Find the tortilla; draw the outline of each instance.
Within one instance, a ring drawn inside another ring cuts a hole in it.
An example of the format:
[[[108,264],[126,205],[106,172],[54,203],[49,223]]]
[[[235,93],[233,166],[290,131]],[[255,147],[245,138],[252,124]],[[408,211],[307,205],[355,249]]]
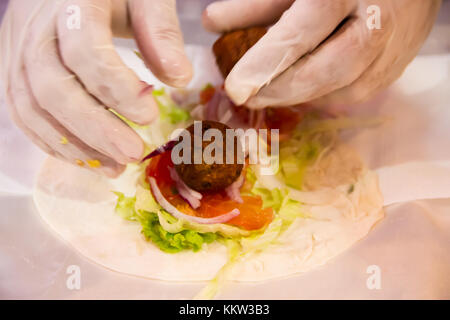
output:
[[[103,177],[53,158],[48,158],[39,173],[34,193],[34,201],[41,216],[51,229],[75,249],[92,261],[111,270],[140,277],[170,281],[196,281],[213,279],[217,273],[228,260],[226,246],[217,242],[205,244],[200,252],[185,251],[174,254],[164,253],[143,237],[139,223],[124,220],[114,212],[117,197],[110,191],[119,190],[130,196],[134,194],[140,171],[138,165],[130,165],[121,177],[114,180]],[[383,201],[379,188],[376,174],[365,168],[359,157],[341,142],[326,154],[316,167],[311,170],[310,175],[319,184],[309,183],[307,191],[292,190],[292,197],[303,203],[302,212],[306,217],[296,219],[284,233],[264,250],[246,255],[237,262],[227,276],[228,280],[245,281],[260,281],[305,272],[324,264],[347,249],[366,235],[383,216]],[[330,163],[337,163],[341,169],[329,186],[319,177],[325,175]],[[266,176],[259,179],[260,183],[264,184],[274,177]]]

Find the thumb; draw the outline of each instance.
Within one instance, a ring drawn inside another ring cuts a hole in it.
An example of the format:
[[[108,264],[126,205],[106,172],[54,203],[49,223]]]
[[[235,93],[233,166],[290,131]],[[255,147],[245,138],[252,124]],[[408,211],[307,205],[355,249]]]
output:
[[[190,82],[193,73],[192,66],[185,53],[183,38],[177,16],[175,0],[129,0],[129,11],[133,32],[138,46],[147,64],[153,73],[162,81],[170,86],[179,87],[184,87]]]

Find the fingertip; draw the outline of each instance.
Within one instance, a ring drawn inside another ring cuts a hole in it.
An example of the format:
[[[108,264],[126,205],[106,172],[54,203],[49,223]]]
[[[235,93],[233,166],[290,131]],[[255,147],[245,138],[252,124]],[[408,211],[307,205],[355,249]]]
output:
[[[262,109],[266,107],[268,107],[268,105],[263,102],[258,96],[256,96],[251,98],[245,103],[246,108],[253,109],[253,110]]]
[[[97,170],[104,175],[109,178],[114,179],[118,177],[125,171],[126,167],[125,165],[117,164],[113,166],[104,166]]]
[[[223,30],[217,26],[216,22],[217,20],[217,14],[214,12],[217,10],[213,9],[216,7],[217,3],[212,3],[203,11],[202,16],[202,24],[204,28],[208,31],[216,33],[222,32]]]
[[[139,125],[148,125],[152,123],[156,120],[159,115],[159,108],[156,102],[151,93],[147,93],[145,96],[141,96],[137,99],[136,104],[134,109],[138,111],[133,115],[133,119],[130,120]]]
[[[117,151],[110,155],[114,160],[120,164],[125,165],[129,163],[137,162],[143,157],[144,149],[144,143],[140,136],[133,130],[127,127],[127,130],[121,132],[120,136],[112,137],[111,141],[114,145]]]
[[[138,125],[147,125],[153,122],[158,117],[159,113],[159,108],[156,101],[152,95],[153,86],[145,84],[142,90],[138,85],[137,90],[132,90],[127,98],[122,100],[119,104],[109,110],[114,110],[114,113],[117,112],[119,116],[119,118],[123,117],[127,120]]]
[[[127,149],[125,154],[128,158],[127,163],[132,163],[140,161],[144,155],[144,152],[145,148],[143,140],[139,137],[133,142],[133,146],[130,145]]]
[[[225,83],[225,90],[230,99],[237,105],[243,105],[248,99],[250,95],[249,93],[249,89],[242,83],[238,80],[239,78],[234,76],[233,72],[226,78]]]
[[[175,55],[171,58],[163,58],[161,61],[162,66],[165,71],[162,80],[167,84],[173,87],[180,88],[184,88],[189,84],[193,77],[193,67],[191,63],[184,53],[182,54]]]
[[[128,163],[131,163],[136,162],[141,160],[144,155],[145,146],[143,141],[136,133],[136,138],[134,142],[135,145],[131,148],[130,148],[128,153],[127,154],[127,155],[129,159]]]
[[[150,68],[155,76],[161,81],[170,86],[178,88],[184,88],[189,84],[193,76],[193,68],[191,63],[184,52],[184,48],[176,48],[164,50],[165,54],[157,56],[155,52],[151,52],[147,55],[144,55],[149,62]]]
[[[160,10],[155,11],[156,1],[142,1],[136,1],[136,7],[132,10],[133,22],[133,27],[137,43],[147,65],[156,77],[166,84],[175,87],[184,87],[191,81],[193,74],[193,69],[191,64],[185,53],[183,37],[176,14],[174,2],[170,1],[168,2],[162,1]],[[147,15],[142,14],[148,10]],[[153,3],[154,5],[148,4]]]

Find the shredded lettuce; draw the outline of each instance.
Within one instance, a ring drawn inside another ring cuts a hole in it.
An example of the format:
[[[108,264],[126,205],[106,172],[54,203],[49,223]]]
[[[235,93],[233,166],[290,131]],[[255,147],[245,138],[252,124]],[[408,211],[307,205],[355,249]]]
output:
[[[138,185],[136,190],[135,197],[135,204],[134,209],[138,212],[146,211],[149,212],[153,212],[157,213],[158,212],[162,209],[158,203],[156,201],[152,195],[149,189],[146,189],[144,186]]]
[[[167,120],[172,124],[176,124],[187,121],[191,118],[189,111],[183,109],[178,106],[166,93],[164,88],[157,90],[153,90],[152,94],[156,101],[159,107],[161,117],[163,120]]]
[[[143,235],[161,250],[168,253],[177,253],[185,250],[200,251],[204,244],[219,241],[228,247],[228,261],[208,284],[195,298],[200,299],[212,299],[223,286],[235,264],[241,259],[253,253],[260,252],[277,243],[278,239],[296,218],[303,217],[301,203],[290,198],[288,188],[275,188],[269,189],[259,183],[253,167],[249,166],[246,173],[247,180],[252,186],[249,194],[261,196],[264,208],[270,207],[274,209],[276,217],[265,229],[251,232],[225,224],[207,225],[194,223],[175,218],[163,209],[154,199],[147,184],[138,184],[134,197],[127,197],[119,192],[114,192],[118,197],[116,210],[120,216],[128,220],[137,221],[141,224]]]
[[[242,256],[242,251],[241,247],[240,242],[235,240],[228,239],[223,242],[227,246],[228,256],[228,260],[226,264],[220,269],[216,275],[194,298],[194,300],[209,300],[213,299],[222,288],[226,282],[229,274],[234,266]]]
[[[204,85],[201,89],[201,91],[203,91],[209,89],[214,88],[214,85],[212,83],[208,83]]]
[[[118,198],[115,210],[122,218],[131,221],[138,221],[142,227],[142,232],[147,239],[159,247],[162,251],[170,253],[176,253],[185,250],[199,251],[204,243],[210,243],[220,239],[238,239],[252,234],[252,232],[229,225],[223,224],[199,224],[175,218],[167,212],[156,202],[147,186],[138,185],[135,196],[131,197],[127,197],[122,193],[118,192],[114,192]]]
[[[120,119],[123,121],[129,126],[134,129],[144,129],[148,128],[148,126],[140,125],[128,119],[124,116],[120,114],[116,111],[112,109],[109,109],[109,111],[113,113],[115,115]]]
[[[302,204],[295,200],[291,199],[287,188],[282,189],[278,188],[269,189],[264,187],[257,181],[257,177],[252,166],[249,166],[246,173],[247,181],[254,185],[249,193],[260,196],[263,202],[263,208],[272,207],[276,213],[275,219],[262,231],[258,232],[254,232],[248,236],[237,239],[228,239],[224,242],[228,249],[228,261],[219,271],[215,277],[193,298],[195,299],[213,299],[225,283],[234,265],[241,259],[254,253],[260,252],[277,243],[279,238],[297,218],[301,218],[306,216],[302,213]]]
[[[289,197],[289,190],[276,188],[270,190],[256,185],[252,190],[253,194],[258,195],[262,198],[264,207],[272,207],[277,213],[275,218],[267,228],[261,233],[255,233],[248,237],[241,239],[241,244],[243,248],[243,252],[246,253],[265,250],[270,245],[276,242],[276,241],[289,227],[297,218],[304,218],[305,216],[302,212],[302,204],[298,201],[294,200]]]
[[[149,196],[144,196],[145,189],[140,187],[135,197],[126,197],[123,193],[115,192],[118,197],[116,208],[116,212],[124,219],[132,221],[138,221],[142,227],[142,232],[146,239],[152,242],[161,250],[168,253],[176,253],[185,250],[199,251],[202,247],[204,243],[209,243],[213,242],[219,237],[216,233],[210,232],[202,233],[187,229],[179,230],[172,229],[173,233],[167,230],[167,226],[178,223],[170,219],[170,215],[159,207],[148,191]],[[166,228],[160,223],[163,220]],[[150,209],[150,212],[144,209]]]
[[[187,121],[191,119],[189,111],[183,109],[178,106],[169,96],[165,91],[163,87],[162,89],[152,91],[152,94],[156,101],[159,107],[160,115],[163,120],[168,120],[172,124],[176,124]],[[144,61],[142,54],[138,51],[134,51],[137,57],[143,61]]]
[[[183,224],[183,221],[177,219],[165,211],[161,209],[158,213],[158,217],[161,225],[163,228],[169,232],[174,233],[178,233],[184,231],[182,230],[186,230]]]
[[[314,163],[323,147],[316,141],[308,141],[302,144],[298,143],[298,147],[293,147],[295,140],[288,143],[288,145],[281,148],[280,151],[280,166],[284,181],[289,186],[298,189],[302,188],[305,173],[307,168]]]
[[[275,213],[274,220],[264,229],[251,232],[225,224],[207,225],[194,223],[175,218],[160,207],[151,194],[148,185],[140,183],[134,197],[127,197],[116,191],[118,197],[116,210],[124,219],[138,221],[142,226],[142,232],[147,239],[156,245],[164,252],[175,253],[184,250],[200,251],[203,244],[218,241],[226,246],[228,250],[228,261],[202,291],[197,295],[195,299],[212,299],[222,287],[234,265],[241,259],[251,254],[265,250],[270,246],[278,244],[282,241],[281,235],[299,218],[306,218],[302,203],[292,198],[289,193],[302,189],[306,173],[309,168],[319,162],[322,156],[332,147],[338,131],[343,129],[374,125],[380,123],[380,119],[363,119],[357,120],[344,118],[330,119],[321,119],[316,114],[311,114],[299,125],[291,138],[280,145],[280,169],[278,173],[267,181],[257,174],[257,167],[249,166],[246,173],[246,194],[260,196],[263,202],[263,208],[273,208]],[[158,103],[162,117],[167,123],[176,124],[189,120],[190,116],[188,112],[178,107],[163,90],[153,90],[153,95]],[[352,186],[348,192],[353,192]]]
[[[187,230],[192,230],[199,233],[216,233],[226,238],[237,238],[250,235],[251,231],[246,230],[226,224],[200,224],[175,218],[160,207],[160,206],[153,197],[147,185],[146,187],[139,185],[138,184],[136,192],[136,210],[154,212],[158,213],[160,223],[165,230],[169,232],[175,233]]]
[[[255,252],[262,251],[272,244],[281,234],[283,222],[279,217],[276,217],[267,228],[264,233],[258,234],[253,235],[249,237],[241,239],[240,243],[242,247],[242,253],[247,254]]]
[[[136,197],[126,197],[123,193],[119,192],[114,192],[114,194],[118,197],[115,209],[116,213],[118,213],[122,218],[126,220],[133,221],[137,220],[136,212],[134,206],[135,208]]]
[[[279,211],[278,210],[278,215],[283,222],[283,232],[295,219],[300,218],[305,218],[306,216],[302,211],[302,204],[298,201],[292,199],[288,196],[287,195],[284,199]]]
[[[246,174],[247,177],[253,185],[250,194],[259,196],[263,202],[263,208],[272,208],[275,212],[275,218],[267,228],[261,232],[254,232],[249,236],[241,239],[240,242],[243,249],[243,255],[252,252],[264,250],[268,246],[276,241],[281,234],[290,226],[295,219],[300,218],[304,218],[305,216],[302,212],[302,204],[298,201],[291,199],[289,195],[289,188],[272,187],[271,189],[263,186],[257,179],[257,175],[253,170],[257,169],[252,166],[248,166]]]
[[[257,179],[257,177],[255,173],[252,168],[252,166],[248,166],[246,172],[246,181],[253,185],[256,183]]]
[[[287,191],[285,190],[280,190],[279,188],[275,188],[271,190],[258,186],[258,184],[254,184],[256,185],[251,189],[252,194],[260,196],[263,202],[263,209],[271,207],[275,212],[279,211],[283,202],[283,200],[286,196]]]
[[[184,230],[176,233],[172,233],[165,230],[160,223],[158,215],[153,213],[154,214],[147,214],[145,219],[141,219],[142,232],[146,238],[159,247],[163,251],[169,253],[176,253],[185,250],[192,250],[195,252],[200,250],[204,243],[211,243],[217,239],[217,235],[214,233],[199,233],[192,230]]]
[[[303,135],[312,135],[312,134],[330,131],[338,131],[347,129],[366,128],[376,126],[382,123],[388,119],[381,117],[345,117],[343,116],[335,118],[327,119],[319,119],[312,114],[309,119],[305,119],[301,124],[299,128],[296,132],[296,136]]]
[[[213,299],[222,288],[226,282],[230,273],[234,266],[241,259],[251,254],[263,251],[273,244],[276,244],[277,240],[281,235],[292,223],[297,217],[304,217],[301,213],[301,205],[299,202],[289,199],[287,193],[280,204],[280,209],[279,214],[263,232],[258,233],[254,233],[248,237],[244,237],[238,240],[232,239],[226,239],[223,243],[227,246],[228,252],[228,261],[219,271],[216,275],[193,299],[200,300]],[[281,195],[278,190],[274,194]]]
[[[144,60],[144,59],[142,55],[139,51],[134,51],[135,54],[139,59]]]
[[[383,119],[374,117],[366,118],[355,118],[341,117],[330,119],[321,119],[318,115],[313,112],[307,116],[296,129],[292,137],[288,141],[284,142],[280,145],[280,171],[283,182],[288,186],[300,190],[302,189],[306,171],[310,167],[318,160],[323,153],[327,151],[334,142],[337,135],[340,130],[374,126],[383,122]]]

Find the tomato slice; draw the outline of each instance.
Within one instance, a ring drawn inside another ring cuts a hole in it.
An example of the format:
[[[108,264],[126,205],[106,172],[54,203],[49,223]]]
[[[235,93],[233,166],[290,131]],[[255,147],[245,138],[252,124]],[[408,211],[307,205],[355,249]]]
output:
[[[266,125],[268,129],[279,129],[279,133],[280,141],[286,140],[290,138],[292,133],[296,127],[301,121],[303,119],[304,115],[305,106],[300,106],[296,107],[281,107],[275,108],[271,107],[266,109]]]
[[[201,104],[205,104],[209,102],[212,98],[214,95],[216,90],[214,86],[210,85],[207,85],[205,88],[200,91],[200,102]]]
[[[308,105],[304,104],[288,107],[270,107],[266,108],[265,127],[268,129],[279,129],[280,142],[290,138],[293,131],[303,118],[307,110],[309,110]],[[250,121],[250,109],[244,106],[237,106],[233,104],[232,105],[233,110],[239,119],[246,123]],[[214,95],[216,88],[212,86],[206,86],[200,93],[200,103],[205,104],[211,100]]]
[[[212,217],[224,214],[236,208],[240,209],[240,215],[229,221],[228,224],[234,225],[247,230],[256,230],[262,228],[272,221],[273,217],[273,210],[270,208],[262,209],[262,201],[260,197],[252,196],[242,196],[243,203],[238,203],[220,194],[213,195],[206,195],[202,200],[202,205],[197,210],[197,215],[203,217]]]
[[[207,218],[211,218],[225,214],[236,208],[240,210],[240,215],[227,222],[227,224],[233,225],[248,230],[255,230],[260,229],[269,224],[273,218],[273,210],[270,208],[262,209],[262,199],[258,196],[242,196],[243,203],[239,203],[234,201],[227,196],[225,192],[203,193],[200,207],[195,210],[179,195],[175,187],[175,183],[170,176],[169,168],[174,166],[171,160],[171,152],[168,151],[152,159],[146,170],[146,176],[155,178],[162,194],[168,201],[180,211],[189,215]]]

